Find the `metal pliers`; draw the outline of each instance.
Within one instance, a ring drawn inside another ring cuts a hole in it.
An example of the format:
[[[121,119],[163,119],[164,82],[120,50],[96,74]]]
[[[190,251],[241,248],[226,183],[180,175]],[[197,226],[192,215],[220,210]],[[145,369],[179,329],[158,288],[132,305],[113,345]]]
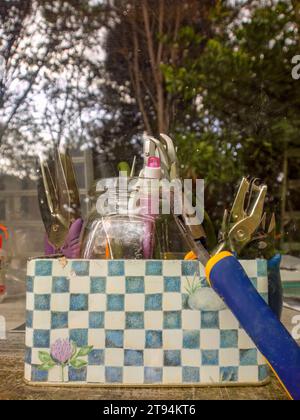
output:
[[[81,218],[80,199],[73,164],[68,151],[64,150],[55,149],[52,156],[45,159],[40,159],[40,168],[38,182],[38,195],[41,214],[45,227],[48,241],[52,245],[54,249],[59,250],[64,246],[72,224]]]
[[[251,242],[262,223],[264,212],[264,206],[268,187],[264,185],[257,186],[257,179],[250,181],[246,178],[243,178],[232,208],[230,212],[226,211],[224,215],[220,237],[220,242],[214,253],[215,254],[225,250],[239,255],[246,246]]]

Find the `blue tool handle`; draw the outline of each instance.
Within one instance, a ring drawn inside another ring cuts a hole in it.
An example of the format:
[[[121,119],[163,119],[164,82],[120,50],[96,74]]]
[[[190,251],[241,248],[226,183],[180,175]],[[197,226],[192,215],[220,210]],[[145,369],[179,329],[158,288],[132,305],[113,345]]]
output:
[[[291,399],[300,400],[300,348],[280,321],[256,290],[238,260],[231,254],[226,251],[212,258],[209,262],[206,268],[207,277],[210,284],[217,293],[225,302],[266,359],[268,363]]]

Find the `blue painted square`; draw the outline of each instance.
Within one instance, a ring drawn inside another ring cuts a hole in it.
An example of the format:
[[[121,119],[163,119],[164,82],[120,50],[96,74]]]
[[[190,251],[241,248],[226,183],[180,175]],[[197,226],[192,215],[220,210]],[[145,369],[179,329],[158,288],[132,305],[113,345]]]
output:
[[[133,350],[125,350],[124,363],[125,366],[143,366],[144,362],[144,358],[143,351]]]
[[[186,383],[199,383],[200,381],[200,369],[196,367],[183,367],[183,373],[182,371],[183,377],[183,382]]]
[[[29,293],[33,293],[33,288],[34,278],[30,276],[27,276],[26,279],[26,291]]]
[[[31,377],[32,381],[35,382],[47,382],[48,380],[48,371],[44,371],[40,370],[37,366],[33,366],[32,368]]]
[[[73,311],[87,311],[88,309],[88,295],[86,294],[71,294],[70,299],[70,310]]]
[[[223,382],[238,382],[238,367],[221,367],[220,370],[220,381]]]
[[[68,328],[68,312],[52,312],[51,315],[51,328],[54,329],[61,329]]]
[[[257,284],[258,284],[256,276],[255,278],[250,278],[250,280],[252,284],[255,288],[256,290],[257,288]]]
[[[221,330],[221,348],[225,349],[228,348],[238,348],[238,331],[236,330]]]
[[[162,332],[163,331],[146,331],[146,348],[162,348],[163,343]]]
[[[90,265],[89,261],[73,261],[72,264],[72,269],[76,274],[78,276],[89,276],[89,271]]]
[[[35,266],[35,275],[38,276],[52,276],[52,261],[46,260],[42,260],[40,261],[36,261]]]
[[[126,329],[144,329],[144,313],[142,312],[127,312],[126,315]]]
[[[199,266],[199,262],[197,261],[182,261],[182,275],[185,276],[193,276],[196,274],[198,274],[198,276],[200,271]]]
[[[269,296],[268,293],[261,293],[261,296],[266,303],[268,304],[269,300]]]
[[[146,261],[146,275],[149,276],[161,276],[162,274],[163,268],[162,261]]]
[[[88,356],[88,364],[91,366],[103,366],[104,364],[104,350],[92,350],[92,351]]]
[[[163,313],[164,321],[164,329],[181,329],[182,322],[181,313],[180,311],[167,311]]]
[[[255,349],[249,349],[245,350],[240,350],[240,365],[243,366],[253,366],[257,365],[257,350]]]
[[[44,295],[35,295],[34,298],[34,306],[35,310],[42,311],[49,311],[50,309],[50,305],[51,295],[46,294]]]
[[[183,293],[182,296],[182,309],[185,310],[191,310],[190,306],[189,305],[189,295],[187,293]]]
[[[181,281],[180,277],[164,277],[164,291],[167,292],[181,292]]]
[[[196,331],[183,331],[183,348],[188,349],[199,349],[200,347],[200,331],[194,330]]]
[[[257,269],[258,277],[267,277],[268,275],[267,261],[265,260],[257,260]]]
[[[205,366],[218,366],[219,364],[219,351],[217,350],[202,350],[202,365]]]
[[[104,277],[91,277],[91,283],[90,288],[91,294],[104,294],[106,291],[106,278]]]
[[[34,330],[33,335],[33,347],[38,348],[49,348],[50,346],[50,331],[48,330]]]
[[[105,370],[105,379],[107,383],[122,383],[123,379],[123,369],[120,367],[106,367]]]
[[[111,276],[124,276],[125,274],[125,268],[124,261],[109,261],[108,264],[108,275]]]
[[[214,312],[216,311],[212,312],[201,312],[201,328],[206,329],[219,329],[219,312]]]
[[[78,347],[83,347],[88,345],[88,329],[72,329],[74,330],[70,330],[70,340],[74,342],[75,342]]]
[[[32,349],[28,347],[26,347],[25,350],[25,363],[27,364],[31,364],[32,362]]]
[[[144,376],[145,384],[157,384],[162,383],[163,373],[163,369],[161,368],[155,368],[145,367],[144,372]]]
[[[122,330],[107,330],[106,332],[106,336],[105,347],[108,348],[123,348],[124,338],[124,331]]]
[[[90,313],[89,314],[89,328],[94,329],[103,329],[104,327],[104,312],[92,312]]]
[[[32,328],[33,326],[33,311],[26,311],[26,327],[28,328]]]
[[[150,294],[145,296],[145,310],[147,311],[151,311],[162,310],[162,306],[163,296],[162,294]]]
[[[167,350],[165,351],[164,352],[164,366],[173,366],[173,367],[177,366],[181,366],[181,352],[178,350]]]
[[[144,277],[137,277],[131,276],[133,277],[126,277],[126,293],[144,293],[145,290],[144,285]]]
[[[110,311],[123,311],[124,309],[124,295],[120,294],[108,294],[107,297],[107,310]]]
[[[69,367],[68,377],[70,382],[86,382],[87,378],[87,367],[83,367],[79,369],[74,369],[76,368]]]
[[[69,279],[65,277],[54,277],[53,279],[53,283],[52,292],[55,293],[69,293],[70,288],[69,283]]]
[[[261,382],[267,380],[269,378],[270,372],[268,366],[264,365],[260,366],[259,367],[259,381]]]

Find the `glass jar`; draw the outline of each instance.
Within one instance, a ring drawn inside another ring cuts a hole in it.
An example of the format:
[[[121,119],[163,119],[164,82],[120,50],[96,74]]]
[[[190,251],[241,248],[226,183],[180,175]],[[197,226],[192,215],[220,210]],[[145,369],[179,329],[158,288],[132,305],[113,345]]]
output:
[[[81,257],[85,259],[182,259],[186,253],[190,250],[175,223],[174,216],[170,214],[161,214],[163,199],[159,183],[156,187],[152,181],[140,178],[124,178],[100,179],[96,184],[90,198],[91,208],[84,230],[81,249]]]

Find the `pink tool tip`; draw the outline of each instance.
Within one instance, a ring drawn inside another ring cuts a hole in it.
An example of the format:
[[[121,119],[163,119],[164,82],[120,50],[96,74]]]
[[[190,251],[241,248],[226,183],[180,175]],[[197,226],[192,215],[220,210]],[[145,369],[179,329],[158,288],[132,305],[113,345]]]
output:
[[[147,166],[150,168],[160,168],[161,166],[160,158],[159,157],[155,157],[151,156],[153,157],[149,157]]]

